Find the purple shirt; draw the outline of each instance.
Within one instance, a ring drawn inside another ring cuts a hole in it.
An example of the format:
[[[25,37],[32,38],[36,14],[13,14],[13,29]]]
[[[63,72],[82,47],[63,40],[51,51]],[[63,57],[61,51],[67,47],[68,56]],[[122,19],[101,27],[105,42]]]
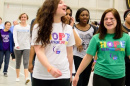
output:
[[[4,28],[2,31],[1,29],[1,34],[3,45],[3,50],[5,51],[10,49],[9,46],[10,46],[9,41],[9,31],[5,32],[4,33]]]

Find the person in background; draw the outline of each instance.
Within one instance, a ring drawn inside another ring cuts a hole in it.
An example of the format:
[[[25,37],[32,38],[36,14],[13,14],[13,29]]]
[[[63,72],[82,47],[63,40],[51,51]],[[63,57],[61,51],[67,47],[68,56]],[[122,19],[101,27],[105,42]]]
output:
[[[89,64],[97,52],[97,61],[95,65],[94,71],[93,82],[93,86],[125,86],[125,63],[124,59],[126,54],[129,58],[130,60],[130,38],[128,34],[123,32],[125,31],[122,26],[120,16],[117,10],[113,8],[111,8],[106,10],[105,10],[101,18],[101,22],[97,33],[98,34],[94,35],[89,44],[89,46],[86,52],[86,54],[83,59],[79,67],[74,79],[73,80],[73,86],[77,86],[77,83],[79,79],[79,76],[82,72]]]
[[[66,15],[62,17],[64,18],[62,18],[64,23],[67,24],[71,25],[73,30],[75,41],[75,46],[77,46],[77,47],[81,45],[82,44],[82,40],[81,39],[76,31],[73,26],[74,26],[74,18],[72,16],[72,9],[68,6],[67,6],[66,11]],[[73,67],[72,76],[76,75],[75,74],[75,69],[74,64],[73,62]],[[73,86],[71,84],[73,83],[71,83],[70,86]]]
[[[35,46],[31,45],[29,58],[29,62],[28,69],[31,75],[31,83],[32,81],[32,75],[35,61],[36,54],[34,48],[34,47]],[[33,28],[36,23],[36,19],[35,18],[31,21],[30,32],[30,37],[32,40],[32,34]],[[40,12],[40,7],[37,11],[37,14],[39,10]],[[37,16],[37,15],[36,14],[36,16]]]
[[[25,84],[27,84],[30,80],[28,77],[28,64],[29,58],[30,44],[30,27],[27,23],[28,18],[29,18],[27,14],[26,13],[22,13],[19,17],[19,19],[21,22],[17,25],[14,26],[13,34],[14,36],[13,35],[15,45],[14,52],[15,52],[16,66],[16,74],[17,76],[16,81],[20,81],[19,77],[20,73],[20,68],[22,57],[23,59],[24,70],[25,80]]]
[[[32,36],[32,43],[30,44],[34,45],[35,53],[36,51],[36,56],[35,63],[33,71],[33,81],[32,86],[44,86],[42,85],[49,86],[69,86],[72,76],[72,72],[73,54],[73,46],[75,43],[75,41],[72,28],[70,25],[66,24],[65,25],[61,19],[63,15],[64,17],[66,14],[66,4],[62,1],[64,0],[45,0],[36,18],[37,23],[38,24],[34,25]]]
[[[0,29],[4,29],[4,24],[2,22],[2,18],[0,16]]]
[[[1,71],[1,67],[4,59],[4,68],[3,72],[5,77],[9,76],[7,75],[8,69],[10,58],[10,53],[13,53],[14,42],[13,41],[13,35],[10,31],[9,28],[10,30],[11,24],[9,21],[6,21],[4,25],[6,26],[4,26],[5,28],[0,30],[0,69]]]
[[[85,8],[79,8],[76,13],[76,17],[75,15],[76,22],[78,22],[74,27],[74,28],[77,32],[82,40],[82,44],[81,45],[77,47],[78,46],[74,46],[74,52],[73,50],[74,56],[74,63],[76,71],[77,71],[78,68],[83,58],[86,53],[86,51],[88,47],[89,43],[91,39],[95,33],[96,32],[96,28],[93,26],[89,24],[90,16],[89,10],[88,10]],[[85,68],[85,69],[80,76],[79,79],[77,86],[87,86],[88,84],[91,71],[91,67],[93,62],[93,59],[87,68]]]
[[[18,24],[19,23],[15,20],[14,22],[13,20],[13,25],[11,26],[10,31],[13,33],[14,26]],[[12,53],[11,54],[12,60],[14,61],[15,60],[15,56],[14,52]]]
[[[18,23],[16,19],[15,21],[14,19],[13,24],[10,29],[11,32],[13,33],[14,26],[17,25],[18,25]]]
[[[75,46],[77,46],[77,47],[81,45],[82,44],[82,40],[81,39],[74,28],[74,18],[72,16],[72,9],[68,6],[67,6],[66,10],[66,14],[65,17],[64,15],[62,19],[65,24],[68,24],[72,26],[73,31],[75,39]]]
[[[130,86],[130,61],[128,56],[125,56],[125,60],[126,64],[125,63],[126,71],[126,75],[125,84],[126,86]],[[124,21],[125,21],[123,25],[124,29],[128,31],[130,37],[130,9],[129,9],[125,11],[124,14]]]

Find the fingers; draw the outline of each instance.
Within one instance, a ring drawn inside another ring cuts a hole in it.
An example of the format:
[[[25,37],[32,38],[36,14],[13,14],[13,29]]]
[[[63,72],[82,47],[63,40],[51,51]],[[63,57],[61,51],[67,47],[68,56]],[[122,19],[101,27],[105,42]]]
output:
[[[75,80],[73,80],[73,86],[77,86],[77,81]]]
[[[57,78],[61,76],[62,75],[61,71],[55,68],[52,68],[51,72],[50,72],[53,77]]]
[[[16,48],[19,49],[20,49],[18,45]]]
[[[32,67],[31,69],[29,68],[28,68],[28,70],[31,74],[33,71]]]

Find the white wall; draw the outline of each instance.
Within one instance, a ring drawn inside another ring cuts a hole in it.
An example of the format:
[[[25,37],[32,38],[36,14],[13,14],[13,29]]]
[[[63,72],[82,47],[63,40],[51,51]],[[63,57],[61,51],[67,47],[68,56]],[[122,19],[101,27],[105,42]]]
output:
[[[119,12],[122,20],[123,22],[123,14],[126,9],[127,9],[126,4],[126,0],[64,0],[66,4],[72,8],[73,12],[73,17],[75,17],[75,14],[78,8],[83,7],[87,8],[90,12],[91,21],[98,20],[96,21],[100,21],[101,16],[104,11],[105,10],[109,8],[116,8]],[[29,25],[31,21],[34,17],[35,18],[36,13],[38,8],[41,6],[44,1],[45,0],[0,0],[0,15],[3,19],[3,22],[8,20],[9,21],[17,20],[19,15],[24,12],[28,14],[29,15],[29,19],[28,21]]]

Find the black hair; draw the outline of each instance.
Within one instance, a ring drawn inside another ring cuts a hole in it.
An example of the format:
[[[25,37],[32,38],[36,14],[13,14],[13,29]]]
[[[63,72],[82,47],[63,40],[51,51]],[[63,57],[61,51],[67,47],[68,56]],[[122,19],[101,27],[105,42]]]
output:
[[[80,17],[81,12],[86,11],[87,11],[89,15],[89,19],[90,19],[90,13],[88,9],[84,8],[79,8],[76,13],[75,20],[76,18],[76,22],[80,22],[79,15]],[[88,24],[89,20],[88,20],[87,24]]]

